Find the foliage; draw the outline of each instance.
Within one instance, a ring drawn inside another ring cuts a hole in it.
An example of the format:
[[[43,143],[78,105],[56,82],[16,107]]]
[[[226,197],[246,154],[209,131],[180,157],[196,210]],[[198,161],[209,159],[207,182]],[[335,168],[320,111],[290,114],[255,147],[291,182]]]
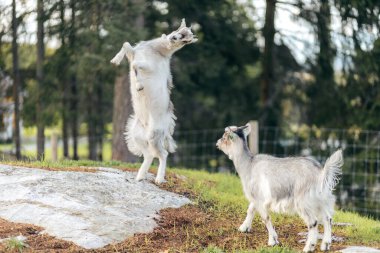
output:
[[[194,31],[199,38],[198,42],[176,53],[173,60],[172,69],[174,80],[173,100],[178,118],[178,127],[183,130],[209,128],[239,122],[244,122],[254,117],[257,110],[258,92],[257,80],[248,72],[247,67],[257,64],[259,53],[255,36],[257,32],[254,23],[248,15],[246,8],[252,7],[238,4],[234,1],[225,0],[221,1],[178,1],[169,1],[165,12],[153,12],[147,19],[147,27],[153,27],[152,36],[158,36],[162,33],[167,33],[177,28],[182,17],[186,17],[187,22],[194,27]]]
[[[345,82],[342,90],[347,96],[345,100],[345,105],[348,109],[347,111],[353,116],[348,119],[350,125],[356,125],[362,128],[369,129],[378,129],[380,122],[378,116],[380,113],[380,39],[377,39],[374,43],[373,47],[370,51],[365,51],[358,48],[355,55],[352,60],[352,65],[345,73]]]
[[[44,63],[45,76],[42,91],[37,91],[36,72],[36,51],[34,43],[19,42],[22,97],[23,95],[22,119],[25,126],[37,125],[36,109],[37,95],[41,95],[44,101],[43,120],[46,126],[60,126],[66,141],[68,137],[77,138],[74,133],[83,123],[87,126],[89,152],[91,159],[101,159],[101,146],[104,138],[110,131],[105,127],[112,120],[113,97],[115,78],[128,70],[126,61],[118,69],[108,62],[126,40],[133,44],[168,33],[177,28],[181,19],[185,18],[199,38],[198,43],[189,46],[174,55],[172,61],[172,71],[175,86],[172,92],[172,97],[178,118],[177,129],[181,130],[219,128],[232,124],[237,125],[267,115],[266,124],[287,128],[293,124],[306,124],[321,127],[353,127],[378,129],[379,125],[379,50],[379,5],[377,0],[336,0],[332,2],[325,0],[309,2],[299,1],[278,1],[276,9],[292,7],[294,20],[311,27],[311,33],[316,43],[306,57],[305,65],[295,61],[294,52],[290,50],[281,31],[276,31],[273,52],[274,85],[270,88],[270,106],[260,106],[260,77],[263,73],[262,30],[256,21],[258,12],[250,1],[221,0],[217,1],[187,0],[159,1],[133,0],[99,1],[52,0],[44,1],[46,37],[46,59]],[[6,17],[0,27],[0,42],[1,66],[7,74],[12,73],[10,42],[10,6],[0,3],[0,13]],[[19,36],[30,36],[35,34],[25,34],[25,18],[31,13],[21,0],[19,10]],[[341,21],[341,35],[332,29],[337,16]],[[337,57],[345,62],[342,71],[333,67]],[[343,49],[338,50],[338,43],[343,44]]]
[[[29,246],[23,241],[18,239],[19,238],[13,237],[7,240],[6,241],[6,249],[12,251],[17,251],[21,253],[21,251],[22,253],[24,248],[25,248]]]

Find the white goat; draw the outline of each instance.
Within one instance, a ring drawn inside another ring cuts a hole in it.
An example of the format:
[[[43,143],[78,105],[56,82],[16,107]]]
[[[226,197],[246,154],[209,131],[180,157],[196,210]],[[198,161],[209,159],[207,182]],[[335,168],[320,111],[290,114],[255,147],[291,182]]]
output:
[[[268,245],[272,246],[278,244],[278,238],[270,220],[269,211],[279,212],[296,213],[304,220],[308,227],[308,236],[303,252],[313,252],[317,243],[318,231],[318,223],[324,225],[324,234],[321,246],[322,251],[329,250],[331,243],[331,224],[334,207],[335,198],[331,192],[338,182],[343,164],[342,150],[338,150],[328,159],[323,167],[315,160],[311,158],[301,157],[278,158],[267,155],[252,155],[247,145],[247,137],[250,132],[250,125],[240,127],[232,126],[226,128],[223,137],[217,141],[216,146],[226,154],[232,160],[242,182],[244,194],[250,202],[245,220],[238,230],[249,233],[254,216],[254,211],[258,212],[266,226],[269,234]]]
[[[126,128],[126,139],[129,150],[136,155],[145,157],[135,180],[139,181],[145,178],[151,164],[154,158],[159,158],[159,166],[157,175],[155,181],[158,185],[164,181],[166,165],[166,160],[169,153],[175,152],[176,146],[175,142],[172,137],[174,130],[176,118],[173,111],[173,105],[170,100],[170,91],[173,86],[170,68],[170,61],[172,54],[186,45],[198,41],[191,31],[191,27],[187,27],[184,18],[179,28],[168,35],[163,34],[161,37],[148,41],[143,41],[133,47],[127,42],[124,43],[122,48],[118,53],[110,62],[119,66],[125,55],[130,63],[130,88],[134,113],[128,121]]]

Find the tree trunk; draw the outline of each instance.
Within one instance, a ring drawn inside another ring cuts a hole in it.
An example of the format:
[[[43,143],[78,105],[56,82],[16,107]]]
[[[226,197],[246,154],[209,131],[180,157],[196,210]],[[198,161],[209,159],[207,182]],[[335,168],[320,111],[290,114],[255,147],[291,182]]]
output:
[[[97,158],[97,150],[96,129],[96,123],[94,118],[93,105],[94,107],[93,97],[94,93],[88,93],[87,96],[88,94],[89,101],[87,101],[87,111],[88,117],[87,122],[88,146],[88,159],[91,160],[96,160]]]
[[[115,82],[114,91],[113,119],[112,147],[112,160],[118,160],[128,162],[136,162],[137,158],[128,150],[126,143],[124,134],[127,121],[129,117],[133,112],[130,90],[129,89],[129,77],[126,71],[124,74],[116,78]]]
[[[335,52],[331,38],[330,28],[331,24],[331,14],[329,2],[328,0],[322,0],[319,4],[319,8],[316,12],[317,22],[315,27],[319,46],[319,51],[316,58],[316,63],[313,69],[314,74],[316,78],[315,82],[309,89],[309,96],[313,97],[310,102],[310,107],[308,115],[308,122],[312,124],[323,125],[332,124],[329,126],[336,126],[341,120],[341,116],[334,112],[339,111],[338,104],[339,94],[336,93],[335,87],[333,63],[335,55]],[[314,109],[318,107],[318,111]]]
[[[276,0],[266,0],[266,4],[265,23],[263,31],[265,42],[264,51],[262,61],[262,67],[263,67],[261,79],[261,104],[264,109],[267,106],[269,101],[271,89],[273,88],[274,75],[273,60],[274,39],[275,31],[274,23],[275,17],[275,8]]]
[[[59,4],[60,6],[60,28],[61,48],[60,63],[61,61],[60,74],[60,80],[63,93],[62,100],[62,107],[61,111],[62,115],[62,130],[63,150],[63,154],[64,158],[69,158],[68,131],[69,124],[68,115],[68,100],[69,92],[67,80],[66,75],[67,77],[67,62],[68,58],[65,40],[65,4],[63,0],[60,0]]]
[[[136,162],[138,161],[137,157],[130,152],[127,147],[124,134],[125,132],[126,124],[128,119],[133,113],[132,101],[130,91],[130,82],[128,72],[128,70],[122,70],[122,74],[121,74],[115,79],[114,92],[113,117],[112,147],[112,160],[118,160],[128,162]],[[135,21],[135,25],[136,29],[144,30],[145,20],[142,14],[137,17]],[[144,0],[134,0],[133,4],[137,6],[144,6],[145,2]],[[142,11],[142,9],[138,11]]]
[[[73,160],[79,160],[78,151],[78,95],[77,80],[75,70],[72,69],[70,72],[70,111],[71,127],[71,131],[73,143]],[[69,36],[70,58],[74,57],[75,53],[75,39],[76,41],[75,34],[76,33],[75,26],[75,10],[76,12],[75,0],[70,0],[71,18],[71,22]],[[71,62],[75,61],[71,58]]]
[[[15,154],[17,159],[21,159],[21,151],[20,144],[21,146],[20,137],[20,128],[19,121],[20,117],[19,112],[19,98],[20,76],[18,60],[18,52],[17,33],[18,23],[16,15],[16,4],[15,0],[13,0],[12,3],[12,45],[13,67],[13,88],[14,110],[13,133],[13,138],[16,149],[16,153]]]
[[[330,85],[334,77],[333,61],[334,59],[335,53],[332,47],[332,43],[330,33],[331,17],[330,8],[328,0],[322,0],[320,4],[320,9],[317,15],[317,30],[319,45],[320,50],[317,57],[317,64],[318,72],[317,78],[321,78],[330,83]]]
[[[44,73],[43,69],[44,61],[44,17],[43,0],[38,0],[37,3],[37,69],[36,73],[38,89],[37,87],[37,99],[36,110],[37,132],[37,159],[44,160],[44,141],[45,143],[44,129],[43,104],[43,96],[42,98],[43,91]]]
[[[70,107],[71,125],[71,129],[73,144],[73,159],[75,160],[79,160],[78,151],[78,105],[77,107],[78,101],[78,95],[76,78],[75,73],[72,73],[71,80],[71,92]]]
[[[97,105],[96,103],[97,108],[97,112],[99,115],[97,119],[97,129],[96,133],[97,141],[97,148],[98,146],[97,153],[97,160],[102,161],[103,159],[103,142],[104,128],[103,102],[102,96],[103,90],[101,86],[101,85],[98,84],[97,91]]]

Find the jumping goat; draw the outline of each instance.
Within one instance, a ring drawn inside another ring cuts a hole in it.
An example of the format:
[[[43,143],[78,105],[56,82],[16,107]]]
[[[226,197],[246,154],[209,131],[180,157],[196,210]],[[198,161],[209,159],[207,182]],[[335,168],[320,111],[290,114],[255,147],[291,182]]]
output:
[[[138,156],[143,156],[144,160],[138,172],[136,179],[138,181],[144,179],[154,158],[159,158],[159,166],[155,182],[158,184],[164,182],[167,155],[176,151],[176,144],[172,137],[174,131],[176,116],[175,118],[173,105],[170,99],[170,91],[173,86],[172,77],[170,69],[170,60],[172,55],[184,46],[196,42],[198,38],[191,32],[191,27],[187,27],[184,18],[179,28],[168,35],[163,34],[161,37],[147,41],[142,41],[133,47],[127,42],[124,43],[122,48],[110,62],[118,66],[125,56],[130,63],[130,88],[134,113],[128,120],[126,128],[126,138],[128,149],[134,154]]]

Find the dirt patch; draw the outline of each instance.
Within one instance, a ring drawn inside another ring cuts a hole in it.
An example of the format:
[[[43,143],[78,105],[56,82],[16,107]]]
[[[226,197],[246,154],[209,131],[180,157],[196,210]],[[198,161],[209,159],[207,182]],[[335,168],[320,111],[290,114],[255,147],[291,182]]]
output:
[[[231,215],[216,216],[211,212],[207,212],[196,206],[192,205],[188,205],[177,209],[175,208],[170,208],[160,211],[161,218],[157,220],[158,226],[152,233],[146,234],[138,234],[120,243],[109,245],[101,249],[93,250],[86,250],[72,243],[54,238],[40,233],[43,229],[39,227],[27,224],[13,223],[0,219],[0,238],[23,235],[28,238],[26,242],[30,247],[22,252],[81,252],[85,253],[122,252],[197,252],[211,245],[217,246],[229,253],[234,250],[255,249],[266,246],[267,238],[267,232],[264,225],[257,219],[254,221],[251,233],[241,233],[236,230],[242,221],[241,218]],[[290,223],[276,228],[280,241],[286,246],[295,249],[302,250],[304,245],[297,243],[300,238],[298,232],[306,230],[304,226],[299,224]],[[343,249],[343,243],[334,243],[332,250]],[[5,245],[0,245],[0,252],[9,252],[5,249]]]
[[[161,218],[157,221],[159,225],[152,233],[146,234],[138,234],[133,237],[128,239],[121,243],[110,245],[100,250],[92,251],[93,252],[175,252],[199,252],[203,249],[213,245],[225,250],[225,252],[230,252],[237,250],[257,249],[266,246],[268,236],[264,225],[255,219],[251,233],[242,233],[237,231],[241,221],[240,219],[234,216],[224,216],[216,217],[211,213],[203,211],[197,206],[188,205],[177,209],[165,209],[160,212]],[[305,227],[299,224],[288,224],[277,228],[276,229],[279,235],[279,240],[286,246],[295,249],[301,250],[305,245],[297,243],[301,236],[297,236],[299,232],[305,230]],[[334,243],[332,250],[342,249],[343,244]]]
[[[77,252],[81,249],[74,244],[66,241],[57,239],[49,235],[41,234],[43,228],[29,224],[15,223],[0,219],[0,238],[4,238],[15,237],[21,235],[27,237],[26,244],[30,246],[22,252]],[[11,252],[10,249],[6,248],[6,243],[2,243],[0,246],[0,252]]]

